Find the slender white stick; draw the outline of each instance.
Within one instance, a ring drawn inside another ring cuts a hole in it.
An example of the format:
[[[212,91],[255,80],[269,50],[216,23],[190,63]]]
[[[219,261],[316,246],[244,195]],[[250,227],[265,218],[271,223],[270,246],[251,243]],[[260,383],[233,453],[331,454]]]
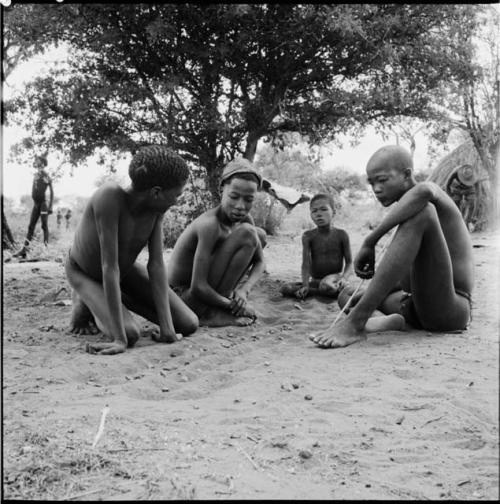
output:
[[[97,434],[96,435],[92,447],[94,450],[96,446],[104,431],[104,428],[106,416],[109,412],[110,409],[107,405],[103,408],[100,423]]]
[[[354,297],[362,286],[366,279],[361,279],[358,285],[350,297],[333,322],[328,328],[328,330],[334,327],[342,315],[349,307]],[[382,257],[389,245],[392,241],[392,237],[395,231],[391,235],[384,244],[379,254],[379,259]]]

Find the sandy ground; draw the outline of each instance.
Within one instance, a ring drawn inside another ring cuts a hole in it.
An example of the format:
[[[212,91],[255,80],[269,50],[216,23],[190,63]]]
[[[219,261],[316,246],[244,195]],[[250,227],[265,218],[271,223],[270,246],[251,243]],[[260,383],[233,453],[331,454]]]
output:
[[[280,282],[298,279],[300,268],[300,233],[270,239],[266,252],[269,271],[250,297],[261,316],[257,324],[248,328],[201,329],[193,336],[173,345],[156,344],[146,334],[133,349],[122,355],[107,357],[85,354],[85,340],[98,340],[102,336],[77,337],[66,332],[71,309],[66,291],[61,292],[56,302],[40,299],[53,290],[67,285],[61,262],[7,263],[3,265],[3,498],[39,499],[367,499],[431,499],[486,500],[499,498],[498,422],[499,362],[499,234],[474,233],[477,276],[472,324],[467,332],[452,334],[422,332],[373,334],[365,342],[337,350],[320,350],[307,339],[308,333],[327,327],[338,312],[337,304],[314,298],[301,303],[279,296]],[[106,406],[110,409],[96,447],[92,448]],[[352,239],[354,252],[361,239]]]

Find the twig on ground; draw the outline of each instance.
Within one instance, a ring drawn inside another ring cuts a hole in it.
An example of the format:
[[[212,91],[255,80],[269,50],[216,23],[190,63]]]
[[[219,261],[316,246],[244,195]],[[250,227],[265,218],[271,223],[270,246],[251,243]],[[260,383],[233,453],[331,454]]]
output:
[[[102,412],[100,424],[92,447],[94,450],[96,446],[104,431],[104,428],[106,416],[109,412],[109,408],[107,405],[103,408]]]
[[[107,449],[107,452],[112,453],[116,452],[133,451],[161,451],[168,450],[167,446],[164,448],[127,448],[111,449]]]
[[[429,420],[423,424],[422,423],[422,427],[428,424],[433,422],[438,421],[444,417],[446,415],[444,415],[440,416],[440,417]]]
[[[101,491],[104,489],[95,489],[97,490],[93,490],[70,496],[66,499],[71,500],[72,500],[87,496]]]
[[[236,448],[250,461],[254,468],[258,471],[262,470],[261,469],[250,456],[246,451],[237,444],[235,443]]]

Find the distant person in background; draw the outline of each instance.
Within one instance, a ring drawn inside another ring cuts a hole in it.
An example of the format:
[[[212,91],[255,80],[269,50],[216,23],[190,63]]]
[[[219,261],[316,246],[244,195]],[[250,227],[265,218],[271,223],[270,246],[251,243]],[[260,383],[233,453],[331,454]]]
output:
[[[54,194],[51,179],[45,169],[47,165],[47,160],[45,156],[35,156],[34,166],[36,170],[34,177],[32,189],[32,197],[34,204],[31,214],[27,235],[22,249],[13,256],[25,258],[29,250],[29,246],[34,234],[35,228],[38,220],[40,217],[45,246],[47,246],[49,240],[48,219],[48,215],[52,213],[52,207]],[[49,200],[47,203],[46,193],[49,188]]]
[[[62,210],[59,208],[57,211],[57,227],[59,230],[62,222],[63,215],[62,214]]]
[[[448,193],[451,197],[459,209],[467,226],[470,231],[473,231],[474,227],[473,217],[476,203],[476,185],[477,179],[474,173],[473,166],[466,164],[458,168],[455,173],[451,176],[446,188]]]
[[[65,215],[66,223],[66,229],[69,229],[70,225],[70,222],[72,214],[71,209],[68,209]]]

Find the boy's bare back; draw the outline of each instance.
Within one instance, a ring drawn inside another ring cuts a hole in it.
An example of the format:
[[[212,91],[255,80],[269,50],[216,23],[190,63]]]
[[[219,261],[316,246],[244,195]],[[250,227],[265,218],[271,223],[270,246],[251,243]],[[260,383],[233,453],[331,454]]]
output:
[[[92,278],[98,281],[102,281],[101,250],[98,228],[101,224],[102,215],[106,215],[109,221],[112,217],[116,225],[115,231],[118,235],[117,257],[121,276],[124,276],[148,241],[154,227],[158,214],[154,213],[135,215],[129,204],[125,190],[115,183],[106,183],[93,194],[83,214],[82,219],[75,233],[74,241],[71,250],[71,256],[78,263],[82,270]]]

